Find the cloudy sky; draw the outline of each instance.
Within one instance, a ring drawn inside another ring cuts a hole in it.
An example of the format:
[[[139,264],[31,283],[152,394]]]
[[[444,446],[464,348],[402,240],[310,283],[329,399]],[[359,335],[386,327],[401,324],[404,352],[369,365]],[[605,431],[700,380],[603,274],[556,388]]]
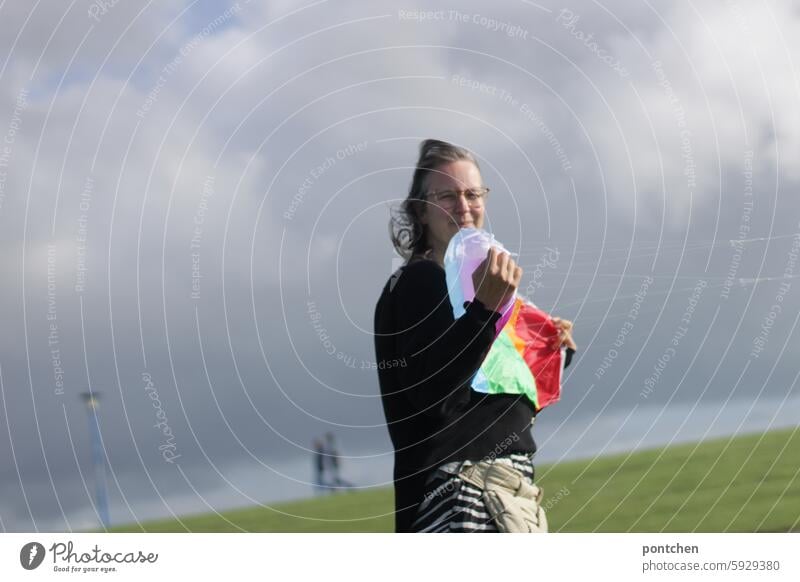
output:
[[[553,461],[792,425],[800,414],[798,318],[800,302],[800,164],[800,10],[788,0],[761,2],[472,2],[408,3],[211,1],[157,3],[42,0],[0,3],[0,320],[0,527],[3,531],[78,530],[97,526],[88,416],[80,395],[90,389],[101,394],[99,416],[112,522],[119,523],[304,497],[311,493],[310,439],[329,430],[337,436],[347,477],[362,487],[389,484],[392,453],[380,406],[372,338],[373,305],[397,262],[386,232],[390,207],[405,197],[420,140],[434,136],[466,146],[478,155],[490,194],[489,227],[525,268],[521,290],[547,311],[573,320],[579,351],[565,379],[562,400],[536,419],[540,460]]]

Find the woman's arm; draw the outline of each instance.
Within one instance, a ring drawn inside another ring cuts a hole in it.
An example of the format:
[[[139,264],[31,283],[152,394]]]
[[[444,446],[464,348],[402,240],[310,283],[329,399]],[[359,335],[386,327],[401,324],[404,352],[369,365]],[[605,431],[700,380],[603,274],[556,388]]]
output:
[[[470,387],[469,382],[484,360],[495,338],[495,324],[501,315],[487,309],[478,301],[467,304],[466,311],[458,320],[454,319],[447,291],[445,271],[432,261],[421,261],[405,268],[397,281],[394,291],[398,334],[397,347],[399,354],[406,359],[407,365],[397,369],[403,393],[419,411],[428,414],[440,414],[468,403]]]
[[[564,368],[568,367],[571,363],[572,357],[577,350],[577,346],[572,336],[573,321],[565,320],[559,317],[552,317],[553,322],[559,330],[559,344],[567,347],[566,351]]]

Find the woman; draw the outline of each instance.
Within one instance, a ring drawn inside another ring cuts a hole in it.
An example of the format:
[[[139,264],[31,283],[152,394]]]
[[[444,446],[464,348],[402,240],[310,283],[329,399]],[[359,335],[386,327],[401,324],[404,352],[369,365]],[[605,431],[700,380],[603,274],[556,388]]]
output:
[[[424,140],[408,196],[391,224],[393,245],[408,260],[385,285],[375,311],[375,345],[378,364],[400,361],[402,365],[378,365],[383,408],[395,452],[394,482],[396,531],[498,531],[497,524],[489,515],[479,487],[461,478],[463,469],[486,459],[514,468],[527,483],[533,484],[532,457],[536,449],[530,430],[535,411],[527,399],[519,395],[487,394],[472,391],[469,382],[492,346],[499,310],[517,290],[523,271],[509,255],[492,249],[473,275],[476,292],[474,301],[465,303],[466,312],[455,321],[447,290],[443,259],[449,240],[463,227],[483,228],[487,190],[484,186],[476,159],[469,151],[440,140]],[[571,335],[571,322],[553,319],[561,331],[560,341],[568,347],[568,360],[575,348]]]

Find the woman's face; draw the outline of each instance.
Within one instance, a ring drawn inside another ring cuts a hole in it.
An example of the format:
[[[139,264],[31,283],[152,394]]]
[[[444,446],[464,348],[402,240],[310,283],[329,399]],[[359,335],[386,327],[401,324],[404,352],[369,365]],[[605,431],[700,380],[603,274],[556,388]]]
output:
[[[428,175],[426,190],[428,194],[421,220],[428,228],[428,243],[436,254],[443,254],[452,237],[463,227],[483,228],[485,205],[484,200],[478,206],[470,205],[463,191],[484,187],[477,167],[471,161],[462,160],[441,165]],[[454,201],[438,203],[436,194],[445,191],[456,191],[460,193]]]

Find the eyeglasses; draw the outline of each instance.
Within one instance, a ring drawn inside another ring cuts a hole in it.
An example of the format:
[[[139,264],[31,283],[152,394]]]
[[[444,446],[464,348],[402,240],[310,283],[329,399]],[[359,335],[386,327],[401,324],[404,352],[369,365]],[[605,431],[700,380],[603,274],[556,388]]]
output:
[[[432,201],[445,208],[452,208],[458,203],[459,196],[463,194],[469,206],[474,208],[482,206],[486,197],[490,190],[488,187],[481,187],[458,191],[454,190],[445,190],[437,192],[431,192],[427,193],[427,197]]]

